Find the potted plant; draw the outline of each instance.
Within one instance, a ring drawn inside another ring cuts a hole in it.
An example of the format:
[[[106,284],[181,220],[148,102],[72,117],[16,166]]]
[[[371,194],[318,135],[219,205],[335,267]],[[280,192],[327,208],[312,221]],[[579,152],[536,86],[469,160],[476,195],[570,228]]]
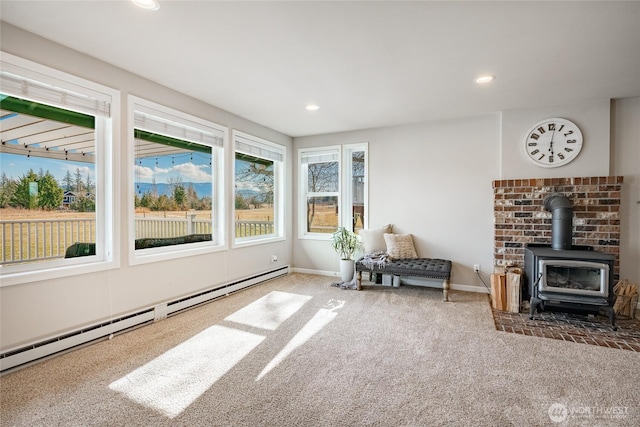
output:
[[[353,232],[344,227],[340,227],[332,234],[332,246],[336,252],[340,255],[340,269],[342,280],[346,282],[352,280],[354,272],[354,267],[353,254],[359,248],[360,243],[357,235]]]

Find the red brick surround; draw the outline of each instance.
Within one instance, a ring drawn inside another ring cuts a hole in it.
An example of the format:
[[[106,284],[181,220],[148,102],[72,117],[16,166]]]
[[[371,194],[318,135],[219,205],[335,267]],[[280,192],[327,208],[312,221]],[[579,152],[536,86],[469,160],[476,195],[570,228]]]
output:
[[[622,176],[604,177],[549,178],[502,180],[493,181],[494,195],[494,265],[499,266],[523,266],[525,244],[534,243],[551,244],[551,212],[544,210],[543,201],[546,196],[552,193],[561,193],[572,202],[574,214],[573,223],[573,245],[588,245],[599,251],[611,253],[616,255],[614,274],[616,281],[619,275],[619,251],[620,229],[619,211],[621,199]]]

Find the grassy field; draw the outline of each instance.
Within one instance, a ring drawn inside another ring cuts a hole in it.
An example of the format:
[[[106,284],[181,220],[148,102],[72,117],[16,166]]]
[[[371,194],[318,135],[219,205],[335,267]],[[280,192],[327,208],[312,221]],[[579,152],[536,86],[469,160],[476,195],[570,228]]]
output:
[[[81,212],[57,210],[53,211],[46,211],[10,208],[0,209],[0,220],[8,220],[12,221],[27,220],[75,219],[81,218],[88,219],[95,218],[95,213],[91,212]],[[273,221],[273,208],[259,208],[253,209],[235,210],[235,220],[250,220]],[[316,216],[314,220],[314,225],[321,227],[336,227],[338,216],[333,206],[318,206],[316,209]],[[186,218],[191,211],[151,211],[145,208],[138,208],[136,211],[136,217],[155,218]],[[197,219],[206,219],[211,217],[211,211],[195,211]]]
[[[95,213],[57,210],[53,211],[45,211],[9,208],[0,209],[0,221],[44,221],[40,223],[20,227],[3,224],[1,229],[2,247],[1,262],[7,262],[11,260],[22,259],[57,257],[63,256],[67,246],[75,242],[95,242]],[[334,231],[338,223],[338,215],[333,206],[317,206],[312,231],[316,232],[329,233]],[[136,218],[165,218],[186,219],[188,215],[195,212],[196,218],[205,220],[211,218],[211,211],[171,211],[161,212],[144,209],[136,209]],[[273,208],[268,208],[235,210],[235,221],[273,221]],[[61,222],[69,219],[69,223]],[[78,220],[85,220],[79,224]]]

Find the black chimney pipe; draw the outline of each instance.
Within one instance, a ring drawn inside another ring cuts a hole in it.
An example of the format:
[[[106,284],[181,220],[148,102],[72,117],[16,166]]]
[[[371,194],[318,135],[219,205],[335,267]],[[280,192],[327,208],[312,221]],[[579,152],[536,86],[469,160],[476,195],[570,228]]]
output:
[[[552,242],[551,247],[555,250],[570,250],[572,247],[572,223],[573,213],[571,201],[564,195],[557,193],[552,193],[545,198],[543,202],[545,209],[552,213]]]

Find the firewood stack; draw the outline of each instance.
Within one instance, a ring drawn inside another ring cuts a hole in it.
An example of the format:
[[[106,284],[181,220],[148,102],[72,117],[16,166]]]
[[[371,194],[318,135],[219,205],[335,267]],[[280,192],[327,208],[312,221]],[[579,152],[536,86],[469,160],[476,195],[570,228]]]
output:
[[[613,308],[617,316],[621,316],[630,318],[634,318],[639,295],[638,291],[639,285],[637,284],[630,283],[625,279],[618,282],[614,287],[615,300]]]
[[[515,313],[519,312],[522,299],[521,293],[522,285],[522,269],[515,267],[509,267],[505,268],[496,268],[496,272],[491,275],[491,302],[493,309]]]

